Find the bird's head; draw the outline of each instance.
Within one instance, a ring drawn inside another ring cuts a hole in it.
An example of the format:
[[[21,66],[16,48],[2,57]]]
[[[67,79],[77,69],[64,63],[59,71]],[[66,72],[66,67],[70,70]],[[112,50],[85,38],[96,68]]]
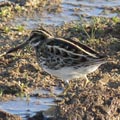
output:
[[[47,39],[53,37],[53,35],[47,31],[45,30],[43,30],[39,29],[41,30],[36,30],[32,31],[30,37],[28,38],[26,42],[28,42],[31,46],[35,48],[36,47],[41,45],[45,42],[46,42]]]
[[[38,29],[40,30],[35,30],[31,32],[30,36],[28,37],[26,41],[19,45],[14,48],[9,49],[8,51],[3,53],[3,54],[0,55],[0,57],[8,54],[9,53],[17,51],[18,49],[22,49],[23,48],[27,45],[29,44],[33,47],[35,48],[39,46],[40,46],[45,43],[47,39],[52,38],[53,38],[53,35],[51,33],[44,29]]]

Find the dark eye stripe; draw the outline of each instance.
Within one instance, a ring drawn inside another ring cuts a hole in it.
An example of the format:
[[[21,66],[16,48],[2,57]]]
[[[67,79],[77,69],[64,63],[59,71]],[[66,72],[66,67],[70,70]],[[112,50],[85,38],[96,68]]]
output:
[[[33,44],[37,43],[41,40],[40,39],[39,37],[34,37],[36,38],[31,39],[30,43]]]

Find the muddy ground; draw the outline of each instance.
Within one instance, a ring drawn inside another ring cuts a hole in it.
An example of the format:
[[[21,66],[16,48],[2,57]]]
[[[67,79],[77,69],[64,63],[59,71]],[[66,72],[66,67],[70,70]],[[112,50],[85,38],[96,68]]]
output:
[[[46,29],[50,31],[57,37],[62,37],[67,38],[76,37],[82,42],[93,48],[102,54],[106,55],[108,60],[112,61],[102,65],[97,71],[87,76],[91,82],[84,88],[82,85],[84,81],[83,79],[76,80],[72,80],[71,83],[72,85],[65,96],[61,96],[62,101],[56,103],[58,104],[56,110],[55,117],[49,119],[56,120],[120,120],[120,19],[118,18],[111,19],[101,18],[95,18],[96,20],[93,27],[93,22],[88,23],[84,22],[82,26],[80,22],[74,22],[68,23],[58,27],[52,26],[43,25]],[[16,99],[17,96],[24,96],[31,95],[31,91],[33,91],[37,88],[41,88],[46,89],[51,91],[50,95],[45,97],[52,97],[56,98],[57,96],[52,94],[52,87],[56,86],[58,87],[65,88],[65,84],[63,81],[51,76],[43,71],[37,63],[35,54],[34,49],[29,46],[23,49],[11,54],[4,57],[0,57],[0,101],[7,101],[12,99]],[[28,37],[31,30],[28,30],[21,27],[6,27],[8,22],[2,18],[0,25],[0,53],[4,52],[10,48],[15,46],[24,41]],[[41,120],[44,118],[40,111],[40,114],[38,114],[29,120]],[[2,120],[2,115],[0,113],[0,119]],[[41,97],[44,95],[36,95]],[[5,15],[4,18],[8,18]],[[17,118],[13,118],[17,120]]]

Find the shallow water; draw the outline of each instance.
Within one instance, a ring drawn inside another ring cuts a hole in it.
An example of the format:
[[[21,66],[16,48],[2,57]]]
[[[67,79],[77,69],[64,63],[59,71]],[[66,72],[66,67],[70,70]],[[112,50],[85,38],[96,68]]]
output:
[[[51,116],[52,112],[51,114],[52,111],[50,110],[49,112],[49,109],[53,109],[53,111],[56,106],[56,103],[54,102],[54,98],[49,98],[45,97],[47,98],[37,97],[29,97],[28,99],[26,98],[19,98],[19,97],[15,100],[13,100],[5,102],[0,102],[0,109],[12,114],[14,114],[20,116],[25,120],[27,120],[27,118],[34,116],[36,113],[42,111],[44,113],[45,111],[45,117],[50,116]],[[36,89],[33,93],[32,91],[32,94],[40,94],[38,93],[46,94],[50,94],[50,91],[48,91],[40,89]],[[60,94],[62,91],[62,89],[59,89],[55,87],[53,91],[53,93],[58,94]]]
[[[118,13],[113,12],[108,8],[115,7],[120,7],[120,1],[118,0],[113,0],[115,1],[109,0],[66,0],[68,1],[64,0],[63,1],[61,5],[61,9],[62,9],[60,13],[49,13],[46,11],[43,12],[42,15],[37,13],[33,14],[35,15],[31,17],[20,16],[22,17],[17,18],[14,20],[14,24],[20,24],[18,25],[24,24],[27,28],[31,29],[35,28],[40,24],[56,25],[60,25],[66,22],[69,22],[74,20],[78,20],[80,19],[80,15],[87,17],[95,16],[112,17],[116,16],[120,16],[120,14]],[[10,22],[13,23],[13,21]]]
[[[25,119],[28,117],[32,117],[36,113],[39,111],[45,111],[52,107],[53,105],[54,107],[53,100],[55,99],[49,98],[40,98],[30,97],[29,101],[26,100],[26,98],[19,98],[13,101],[4,102],[0,102],[0,109],[5,110],[5,111],[10,113],[13,114],[18,115]]]

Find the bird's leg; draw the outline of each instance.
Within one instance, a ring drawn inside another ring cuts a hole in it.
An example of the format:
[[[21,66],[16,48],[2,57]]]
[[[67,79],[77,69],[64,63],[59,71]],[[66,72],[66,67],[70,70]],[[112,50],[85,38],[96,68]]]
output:
[[[66,94],[71,87],[71,82],[67,81],[66,80],[65,85],[66,83],[64,91],[63,90],[62,95],[66,95]]]
[[[63,92],[63,96],[64,94],[65,96],[68,91],[70,87],[71,86],[69,82],[66,82],[65,88]]]
[[[90,81],[85,74],[84,79],[85,77],[85,83],[84,81],[83,87],[86,87],[87,85]]]

